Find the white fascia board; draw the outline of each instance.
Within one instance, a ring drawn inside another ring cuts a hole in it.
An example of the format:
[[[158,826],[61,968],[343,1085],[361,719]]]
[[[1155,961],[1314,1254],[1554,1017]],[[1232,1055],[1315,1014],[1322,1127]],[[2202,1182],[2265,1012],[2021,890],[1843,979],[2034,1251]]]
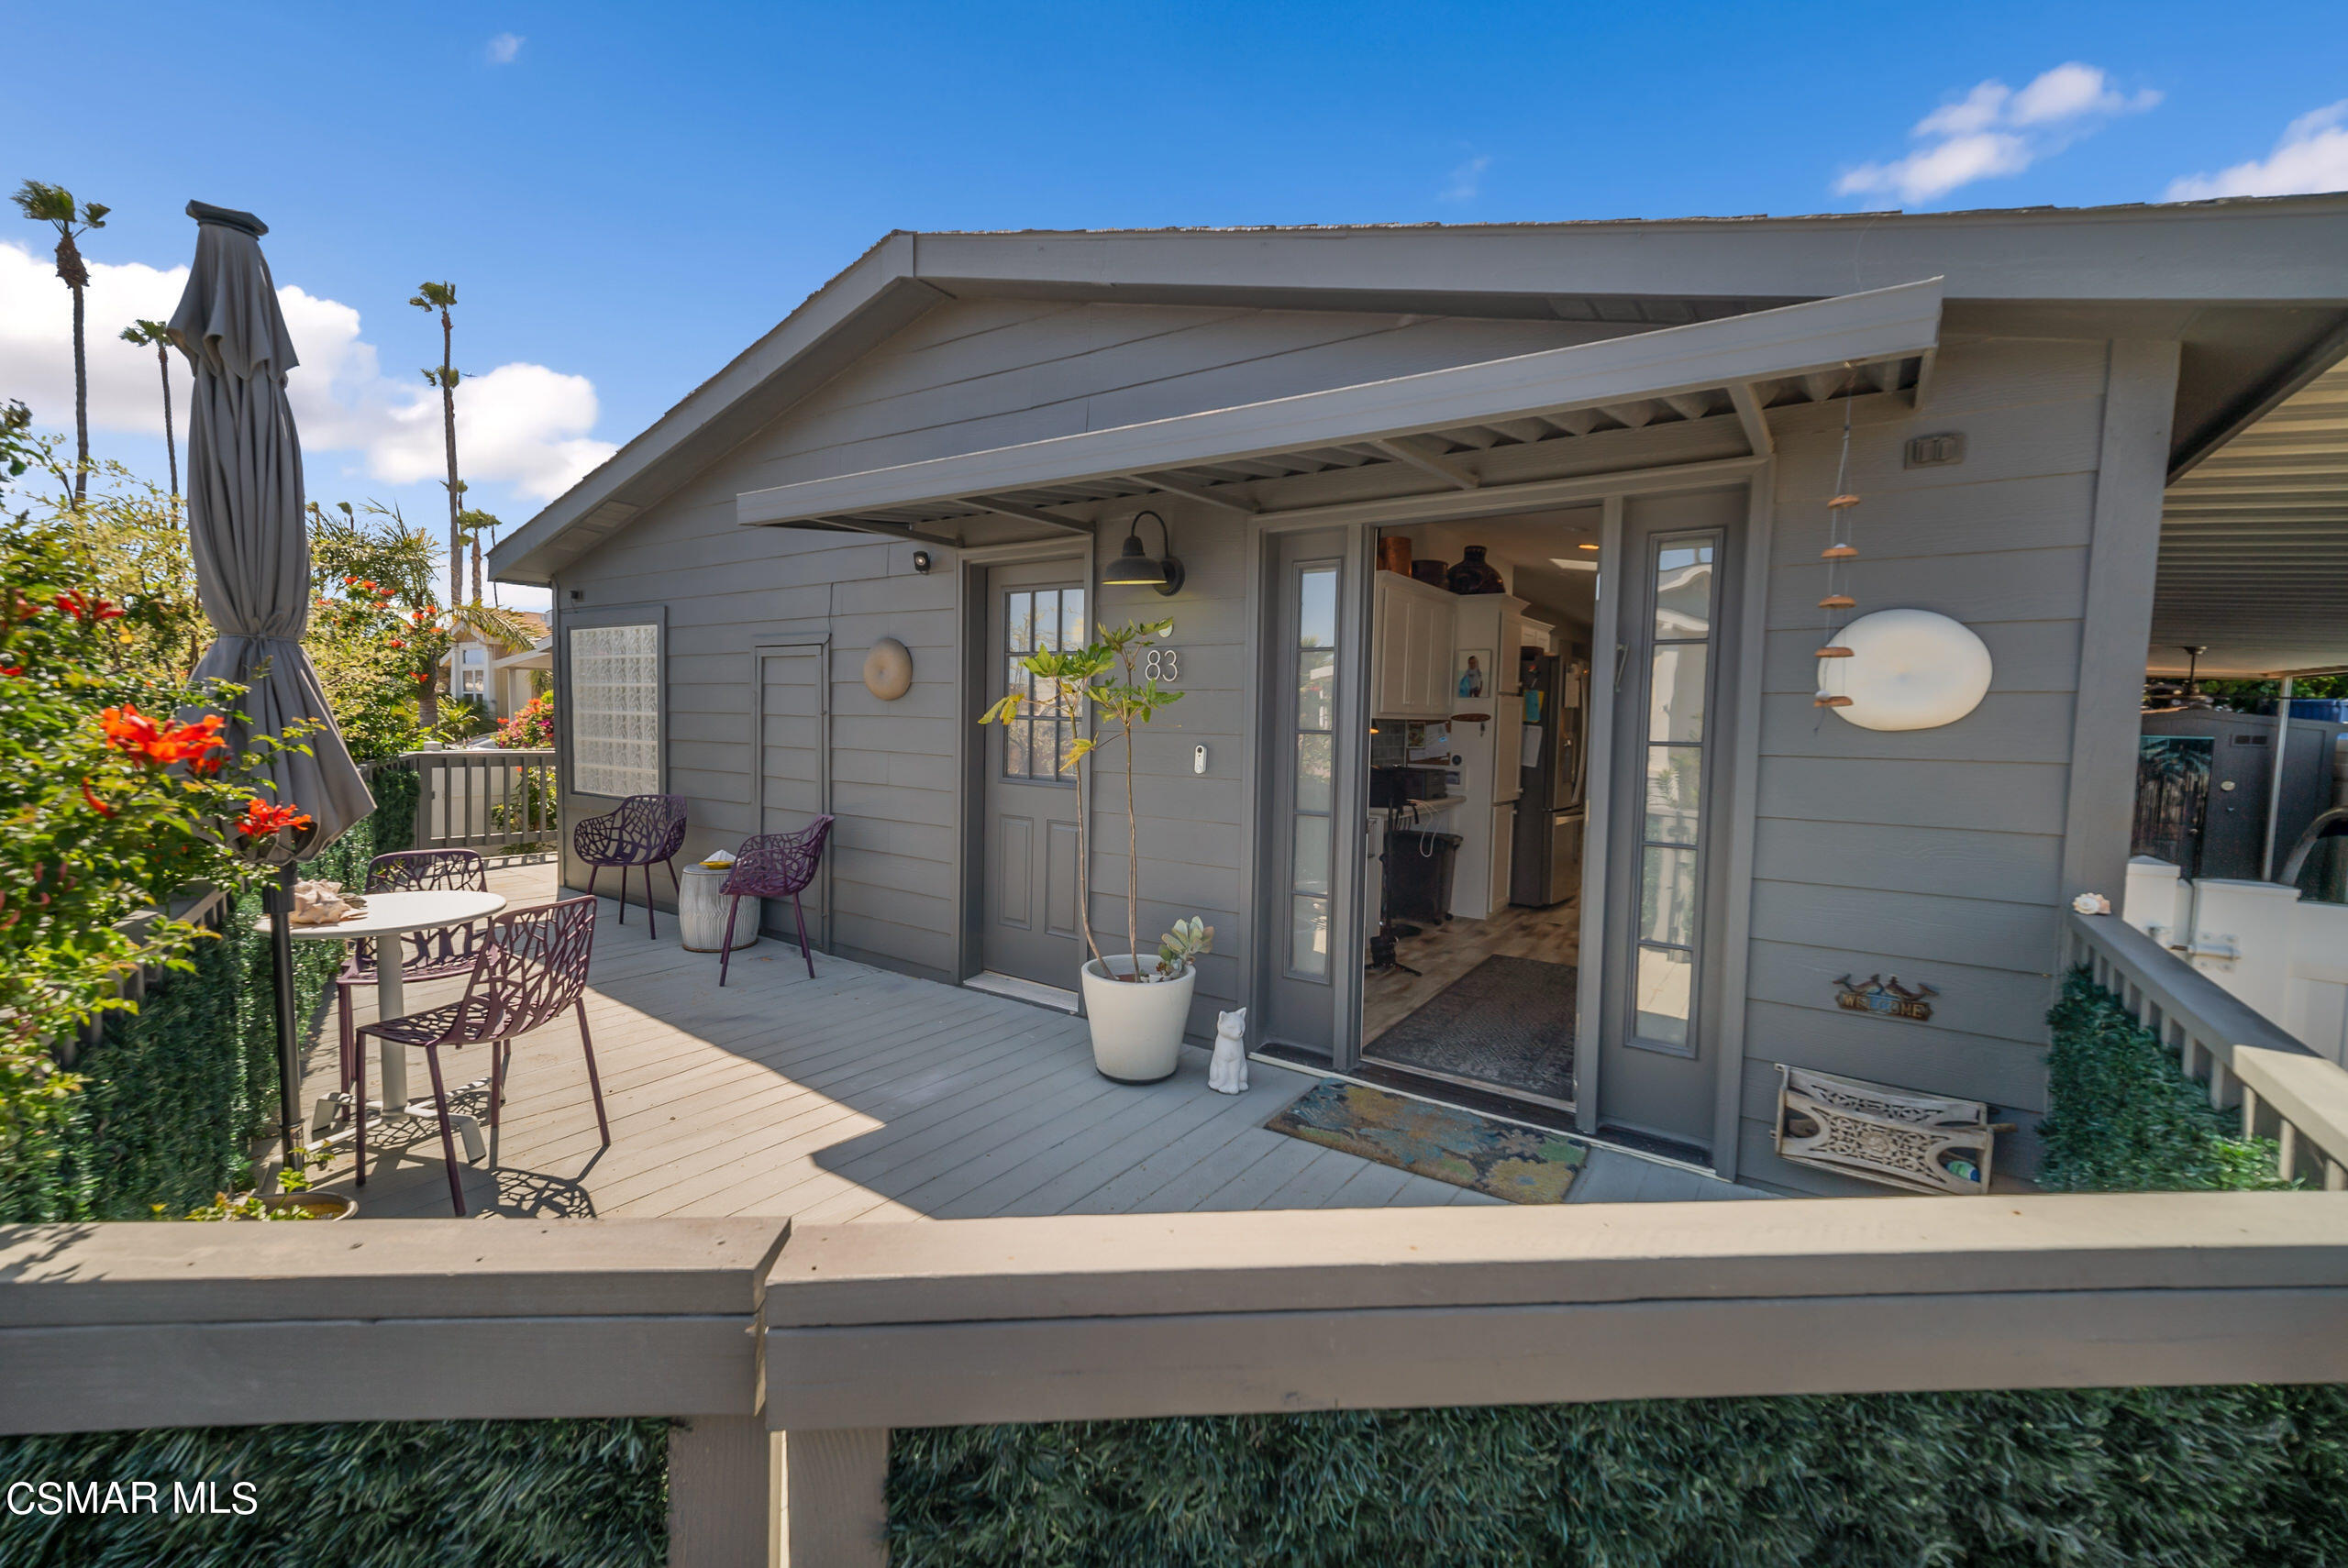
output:
[[[1253,403],[745,492],[737,497],[737,522],[763,525],[953,499],[1412,435],[1424,431],[1775,379],[1924,352],[1937,344],[1943,283],[1938,278],[1733,317]]]

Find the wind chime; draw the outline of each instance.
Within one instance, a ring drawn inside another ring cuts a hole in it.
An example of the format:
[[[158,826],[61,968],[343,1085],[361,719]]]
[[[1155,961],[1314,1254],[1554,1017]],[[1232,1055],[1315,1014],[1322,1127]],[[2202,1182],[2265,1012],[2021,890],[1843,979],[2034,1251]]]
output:
[[[1843,564],[1855,559],[1859,553],[1849,540],[1850,526],[1847,513],[1859,503],[1860,497],[1846,489],[1851,436],[1851,395],[1844,395],[1844,419],[1834,492],[1827,502],[1829,540],[1822,554],[1826,572],[1826,594],[1818,604],[1826,613],[1822,643],[1815,656],[1822,662],[1814,706],[1822,709],[1850,707],[1854,699],[1830,690],[1827,670],[1838,668],[1822,662],[1854,657],[1854,651],[1836,641],[1848,612],[1855,609],[1855,602],[1839,580]]]

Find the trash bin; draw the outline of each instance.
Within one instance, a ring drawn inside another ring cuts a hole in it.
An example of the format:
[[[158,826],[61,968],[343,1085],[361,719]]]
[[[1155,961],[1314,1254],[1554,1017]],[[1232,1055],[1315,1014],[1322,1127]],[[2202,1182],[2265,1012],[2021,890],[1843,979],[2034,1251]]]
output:
[[[1435,925],[1446,920],[1457,851],[1463,840],[1456,834],[1395,830],[1388,834],[1385,869],[1390,915],[1396,920]]]

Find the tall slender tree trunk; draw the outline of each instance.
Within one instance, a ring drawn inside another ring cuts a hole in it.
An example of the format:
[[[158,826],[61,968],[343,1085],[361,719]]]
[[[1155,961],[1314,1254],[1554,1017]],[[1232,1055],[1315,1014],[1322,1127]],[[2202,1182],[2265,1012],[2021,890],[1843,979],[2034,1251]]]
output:
[[[459,517],[461,504],[454,415],[454,381],[452,361],[452,321],[445,306],[440,313],[444,337],[444,353],[440,377],[440,388],[444,407],[444,430],[449,514],[449,579],[451,609],[462,602],[463,561]]]
[[[176,464],[175,436],[173,427],[172,395],[170,388],[168,349],[165,345],[158,343],[159,366],[161,384],[171,492],[176,502],[180,492]]]
[[[78,508],[85,500],[90,455],[87,411],[87,374],[85,343],[85,296],[83,284],[73,283],[71,290],[72,296],[72,342],[75,380],[75,411],[77,458],[74,484],[75,503]]]

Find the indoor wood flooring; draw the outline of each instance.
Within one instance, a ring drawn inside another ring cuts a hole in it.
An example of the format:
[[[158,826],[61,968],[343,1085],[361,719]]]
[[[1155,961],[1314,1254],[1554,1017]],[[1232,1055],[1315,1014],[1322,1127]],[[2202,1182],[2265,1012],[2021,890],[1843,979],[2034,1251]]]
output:
[[[1508,906],[1484,921],[1456,919],[1397,943],[1400,962],[1423,972],[1416,977],[1397,971],[1366,977],[1364,993],[1364,1043],[1366,1046],[1491,955],[1501,955],[1569,965],[1578,964],[1578,900],[1571,899],[1545,910]]]

